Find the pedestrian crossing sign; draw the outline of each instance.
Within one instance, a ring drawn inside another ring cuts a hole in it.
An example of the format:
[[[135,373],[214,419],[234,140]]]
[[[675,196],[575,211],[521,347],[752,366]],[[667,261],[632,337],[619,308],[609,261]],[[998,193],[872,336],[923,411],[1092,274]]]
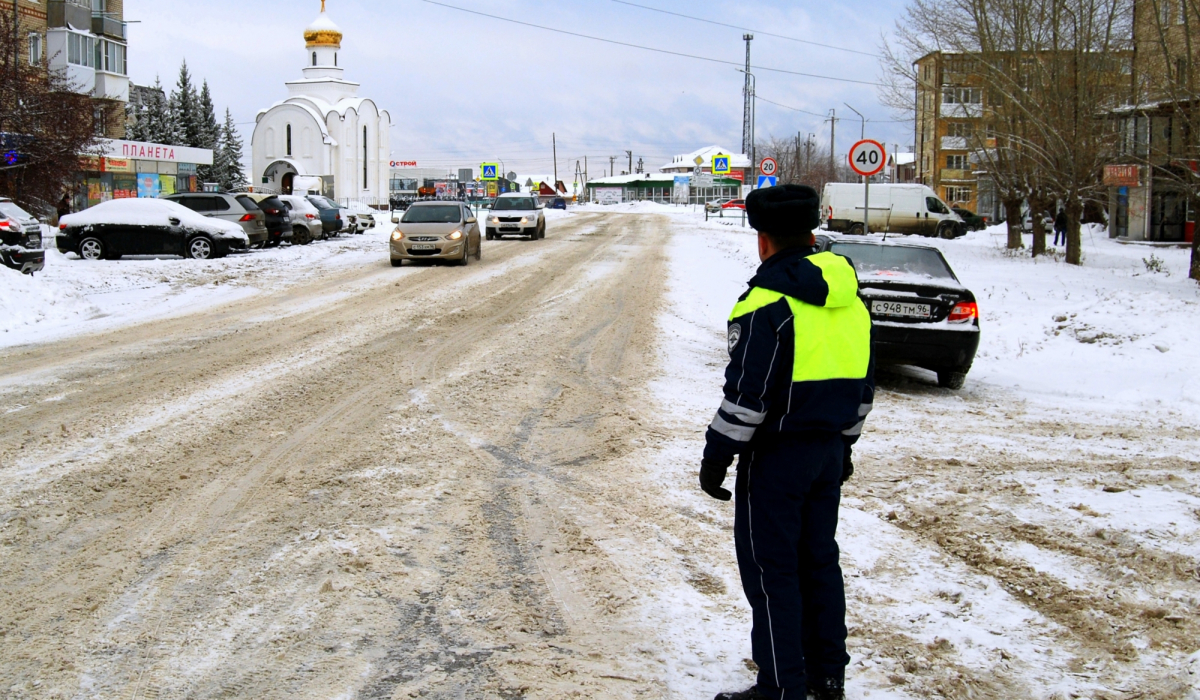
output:
[[[481,180],[486,181],[493,181],[498,180],[498,165],[494,163],[483,163],[481,166]]]
[[[717,154],[713,156],[712,163],[712,173],[719,175],[726,175],[731,172],[730,161],[730,156],[722,154]]]

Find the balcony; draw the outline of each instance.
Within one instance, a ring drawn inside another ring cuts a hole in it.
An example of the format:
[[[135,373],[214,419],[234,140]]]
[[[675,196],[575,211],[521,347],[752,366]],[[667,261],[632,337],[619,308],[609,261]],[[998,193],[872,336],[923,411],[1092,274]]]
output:
[[[972,171],[965,169],[957,169],[943,168],[940,172],[940,180],[943,184],[949,181],[958,181],[967,182],[976,180]]]
[[[965,118],[976,119],[982,117],[983,112],[981,104],[975,103],[947,103],[943,102],[941,105],[941,112],[940,116],[944,118],[957,118],[961,119]]]
[[[100,99],[116,100],[122,102],[129,102],[129,80],[127,76],[96,69],[93,96]]]
[[[93,34],[122,41],[127,41],[126,30],[127,26],[125,22],[117,18],[96,14],[91,16],[91,30]]]
[[[88,31],[92,26],[92,11],[89,2],[87,6],[70,0],[49,0],[47,4],[47,26],[51,28],[69,27],[79,30]]]
[[[941,150],[967,150],[967,137],[946,136],[941,137]]]

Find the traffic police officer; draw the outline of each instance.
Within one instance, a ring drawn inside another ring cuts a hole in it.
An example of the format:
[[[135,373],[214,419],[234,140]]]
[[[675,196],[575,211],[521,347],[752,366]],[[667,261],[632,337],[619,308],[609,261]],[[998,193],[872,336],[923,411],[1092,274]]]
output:
[[[749,222],[758,233],[760,267],[736,305],[728,323],[729,363],[725,372],[724,400],[707,431],[700,476],[702,490],[716,498],[729,501],[732,494],[721,486],[735,456],[739,457],[736,482],[735,543],[741,582],[753,611],[752,656],[759,669],[757,684],[749,690],[719,694],[715,700],[804,699],[809,691],[820,700],[841,700],[847,663],[844,587],[835,537],[841,486],[853,471],[850,446],[857,440],[873,401],[874,387],[870,316],[858,293],[857,277],[849,260],[830,252],[817,252],[812,231],[819,226],[819,197],[810,186],[787,185],[756,190],[745,199]]]

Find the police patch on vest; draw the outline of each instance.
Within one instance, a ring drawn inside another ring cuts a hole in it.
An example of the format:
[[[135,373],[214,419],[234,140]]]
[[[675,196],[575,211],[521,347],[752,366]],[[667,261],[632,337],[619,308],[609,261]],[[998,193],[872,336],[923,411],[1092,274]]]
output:
[[[728,333],[728,350],[731,355],[739,343],[742,330],[740,324],[734,323],[729,326]]]

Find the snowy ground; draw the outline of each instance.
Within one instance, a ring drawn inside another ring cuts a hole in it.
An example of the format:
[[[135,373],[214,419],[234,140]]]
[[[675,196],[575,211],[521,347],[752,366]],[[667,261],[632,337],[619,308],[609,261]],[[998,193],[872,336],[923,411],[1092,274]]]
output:
[[[733,558],[731,506],[705,497],[694,481],[705,428],[720,397],[725,317],[756,265],[753,234],[736,219],[708,221],[691,209],[641,204],[553,211],[546,242],[487,242],[483,261],[467,269],[386,265],[386,220],[368,234],[202,262],[172,258],[88,263],[49,251],[46,271],[35,278],[0,274],[0,380],[0,590],[0,684],[14,697],[144,695],[528,697],[702,697],[750,682],[747,612]],[[936,244],[981,303],[983,341],[965,390],[945,391],[922,369],[888,369],[844,498],[840,535],[850,597],[850,698],[1200,698],[1200,479],[1197,380],[1200,292],[1185,276],[1187,250],[1122,246],[1089,231],[1083,267],[1007,254],[1001,229]]]

